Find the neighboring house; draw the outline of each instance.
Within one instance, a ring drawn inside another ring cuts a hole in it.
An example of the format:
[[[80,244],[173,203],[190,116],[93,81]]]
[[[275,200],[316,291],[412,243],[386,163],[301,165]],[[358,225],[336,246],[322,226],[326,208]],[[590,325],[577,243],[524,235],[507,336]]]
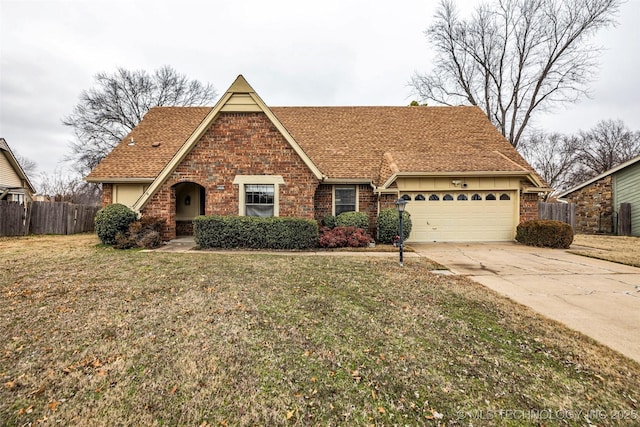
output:
[[[151,109],[133,131],[86,177],[87,181],[103,184],[103,204],[122,203],[145,215],[159,216],[168,220],[163,239],[190,233],[193,217],[203,214],[304,217],[317,220],[346,211],[360,211],[368,214],[374,232],[378,213],[385,208],[392,208],[399,197],[407,198],[413,224],[410,241],[512,241],[519,221],[537,218],[538,195],[549,190],[532,168],[488,120],[481,109],[473,107],[268,107],[243,77],[239,76],[214,107],[159,107]]]
[[[35,190],[29,179],[22,168],[19,164],[4,138],[0,138],[0,200],[24,203],[31,200]]]
[[[558,195],[558,198],[576,204],[576,232],[585,234],[616,233],[617,215],[621,203],[631,203],[631,235],[640,237],[640,155],[613,168]]]

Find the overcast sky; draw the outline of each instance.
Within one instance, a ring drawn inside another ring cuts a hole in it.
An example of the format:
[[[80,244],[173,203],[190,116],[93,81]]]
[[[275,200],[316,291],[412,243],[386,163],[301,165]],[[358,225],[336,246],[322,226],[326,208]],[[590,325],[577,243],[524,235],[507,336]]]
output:
[[[271,1],[259,0],[204,1],[78,0],[0,0],[0,134],[16,152],[35,161],[39,172],[52,172],[55,168],[69,166],[63,162],[73,135],[60,121],[77,103],[81,92],[93,86],[93,76],[100,71],[112,72],[118,67],[152,71],[167,64],[189,77],[213,84],[220,94],[226,90],[238,74],[242,74],[269,106],[318,105],[407,105],[412,99],[408,82],[414,72],[428,72],[432,55],[423,32],[432,20],[437,2],[433,0],[380,1],[376,0]],[[640,130],[640,24],[640,0],[629,0],[622,6],[618,26],[601,32],[593,42],[608,49],[601,57],[601,67],[592,91],[592,98],[537,118],[536,125],[549,131],[573,132],[591,128],[601,119],[622,119],[632,130]],[[469,11],[478,0],[459,1],[461,11]]]

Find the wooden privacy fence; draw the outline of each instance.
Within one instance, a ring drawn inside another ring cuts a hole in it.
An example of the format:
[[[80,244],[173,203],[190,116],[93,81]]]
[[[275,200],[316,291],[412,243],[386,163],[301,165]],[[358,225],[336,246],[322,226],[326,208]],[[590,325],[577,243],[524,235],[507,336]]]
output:
[[[554,203],[538,202],[538,213],[539,219],[553,220],[560,221],[570,224],[575,231],[576,223],[576,204],[572,203]]]
[[[621,203],[619,209],[618,215],[617,234],[624,236],[630,236],[632,231],[631,216],[631,203]]]
[[[0,201],[0,236],[11,236],[33,234],[73,234],[94,231],[94,217],[100,208],[96,206],[78,205],[65,202],[30,202],[26,208],[22,204],[4,201]]]

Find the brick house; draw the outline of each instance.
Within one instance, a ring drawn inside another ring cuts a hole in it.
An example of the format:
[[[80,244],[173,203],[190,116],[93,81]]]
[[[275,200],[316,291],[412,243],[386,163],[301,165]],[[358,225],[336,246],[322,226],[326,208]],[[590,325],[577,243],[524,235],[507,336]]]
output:
[[[607,233],[617,233],[618,214],[621,203],[629,203],[631,207],[631,235],[640,237],[640,155],[574,187],[558,195],[558,199],[576,204],[576,233],[592,234]]]
[[[538,193],[548,191],[543,181],[477,107],[268,107],[243,77],[239,76],[214,107],[157,107],[150,110],[139,124],[85,179],[103,185],[103,205],[120,202],[145,215],[161,216],[167,220],[165,239],[192,232],[191,222],[196,215],[206,214],[304,217],[317,220],[346,211],[367,212],[374,233],[377,215],[401,197],[409,201],[406,208],[412,215],[413,229],[409,241],[513,240],[518,222],[537,217]]]

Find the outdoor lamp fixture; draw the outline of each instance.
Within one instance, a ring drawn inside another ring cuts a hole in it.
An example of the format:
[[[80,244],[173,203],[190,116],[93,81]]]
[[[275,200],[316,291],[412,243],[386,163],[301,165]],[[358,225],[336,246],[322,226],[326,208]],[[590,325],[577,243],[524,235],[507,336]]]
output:
[[[402,268],[403,264],[403,213],[407,204],[407,200],[400,198],[394,203],[398,211],[399,217],[399,234],[398,232],[399,240],[399,263]]]

